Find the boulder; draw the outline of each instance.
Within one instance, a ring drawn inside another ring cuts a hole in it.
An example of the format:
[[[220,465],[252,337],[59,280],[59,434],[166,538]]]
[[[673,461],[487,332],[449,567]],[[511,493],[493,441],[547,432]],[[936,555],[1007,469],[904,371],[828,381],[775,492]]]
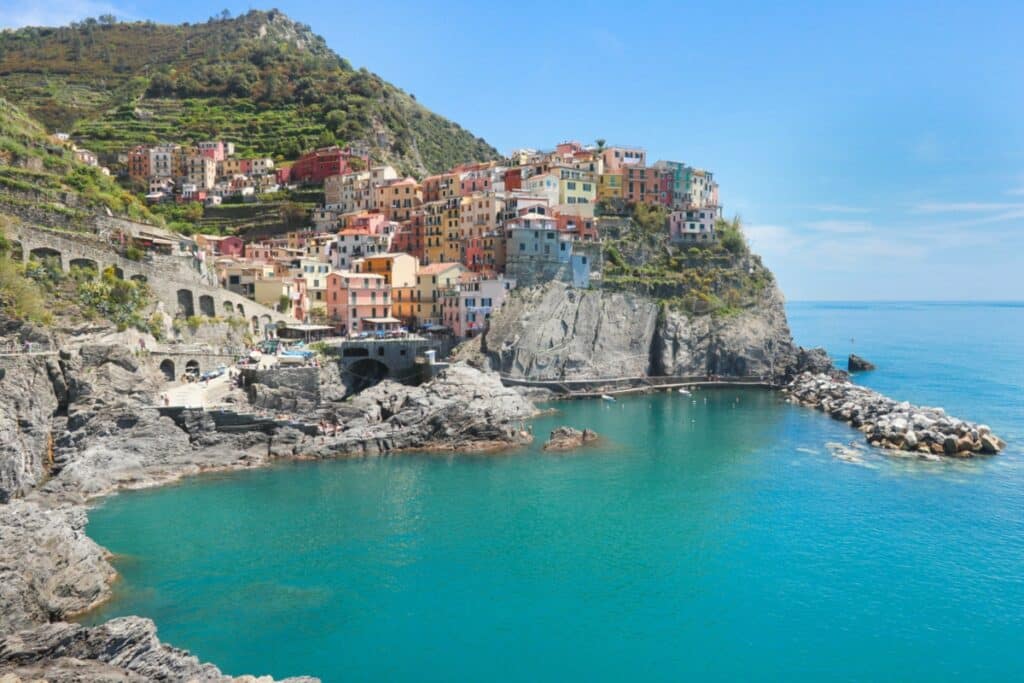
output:
[[[876,370],[876,366],[869,361],[855,354],[850,354],[848,358],[848,371],[852,373],[857,372]]]
[[[551,431],[549,440],[543,445],[543,450],[550,451],[562,451],[571,450],[593,442],[598,439],[597,433],[589,429],[580,430],[566,426],[561,426]]]
[[[998,453],[1001,447],[999,440],[986,431],[980,435],[981,452],[988,454],[993,454]]]

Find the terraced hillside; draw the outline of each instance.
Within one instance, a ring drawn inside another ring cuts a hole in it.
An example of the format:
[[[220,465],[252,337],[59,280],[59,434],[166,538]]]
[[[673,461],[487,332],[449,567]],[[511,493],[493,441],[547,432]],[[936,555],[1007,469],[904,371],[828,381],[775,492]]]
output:
[[[58,28],[28,28],[0,33],[0,95],[19,105],[50,128],[68,130],[96,153],[114,153],[140,142],[189,142],[216,137],[235,142],[241,154],[268,154],[284,160],[318,144],[366,143],[378,159],[390,161],[406,172],[417,174],[442,170],[460,162],[496,158],[496,150],[456,124],[424,108],[411,96],[366,70],[357,70],[329,49],[323,39],[278,11],[253,11],[233,19],[213,19],[202,24],[162,25],[149,22],[117,23],[111,16]]]
[[[76,161],[70,145],[50,136],[41,125],[12,104],[0,97],[0,214],[6,209],[30,208],[49,211],[71,219],[85,219],[88,215],[107,210],[115,214],[127,215],[137,219],[152,220],[153,216],[139,199],[122,188],[111,178],[103,174],[99,170]]]

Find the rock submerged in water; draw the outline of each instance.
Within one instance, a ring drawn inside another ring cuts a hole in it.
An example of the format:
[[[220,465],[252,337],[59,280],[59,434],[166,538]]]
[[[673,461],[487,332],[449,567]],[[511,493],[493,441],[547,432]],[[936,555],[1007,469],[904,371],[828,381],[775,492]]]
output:
[[[869,361],[855,354],[850,354],[848,358],[848,372],[854,372],[871,371],[876,369],[875,365]]]
[[[870,445],[884,449],[914,452],[923,457],[942,455],[953,457],[970,457],[980,454],[996,454],[1005,447],[1005,443],[993,434],[987,425],[971,423],[948,415],[940,408],[915,406],[907,402],[898,402],[870,389],[824,374],[806,372],[797,376],[786,388],[792,402],[817,409],[860,430]]]
[[[550,437],[543,447],[544,451],[565,451],[574,449],[595,441],[598,439],[597,433],[589,429],[580,430],[567,426],[561,426],[551,431]]]

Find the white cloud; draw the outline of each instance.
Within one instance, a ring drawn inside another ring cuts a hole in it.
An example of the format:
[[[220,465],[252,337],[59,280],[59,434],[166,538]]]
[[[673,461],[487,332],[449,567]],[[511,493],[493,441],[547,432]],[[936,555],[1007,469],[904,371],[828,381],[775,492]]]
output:
[[[806,239],[800,234],[792,229],[785,226],[773,224],[749,224],[742,227],[752,250],[763,257],[769,265],[779,266],[782,262],[789,261],[791,256],[802,249]]]
[[[96,17],[106,14],[111,14],[121,18],[129,18],[128,13],[112,4],[101,0],[51,0],[47,1],[32,1],[19,3],[13,2],[0,4],[0,28],[18,28],[26,26],[60,26],[89,17]]]

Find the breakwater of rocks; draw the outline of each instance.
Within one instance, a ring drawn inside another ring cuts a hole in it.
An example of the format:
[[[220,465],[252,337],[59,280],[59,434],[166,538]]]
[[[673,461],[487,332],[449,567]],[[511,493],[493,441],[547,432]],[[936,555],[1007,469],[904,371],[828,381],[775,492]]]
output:
[[[981,454],[996,454],[1005,447],[1005,443],[991,432],[988,426],[967,421],[947,415],[942,408],[916,406],[906,402],[898,402],[875,391],[828,375],[805,372],[797,376],[786,388],[792,402],[819,410],[860,430],[870,445],[882,448],[912,452],[927,456],[969,457]]]

